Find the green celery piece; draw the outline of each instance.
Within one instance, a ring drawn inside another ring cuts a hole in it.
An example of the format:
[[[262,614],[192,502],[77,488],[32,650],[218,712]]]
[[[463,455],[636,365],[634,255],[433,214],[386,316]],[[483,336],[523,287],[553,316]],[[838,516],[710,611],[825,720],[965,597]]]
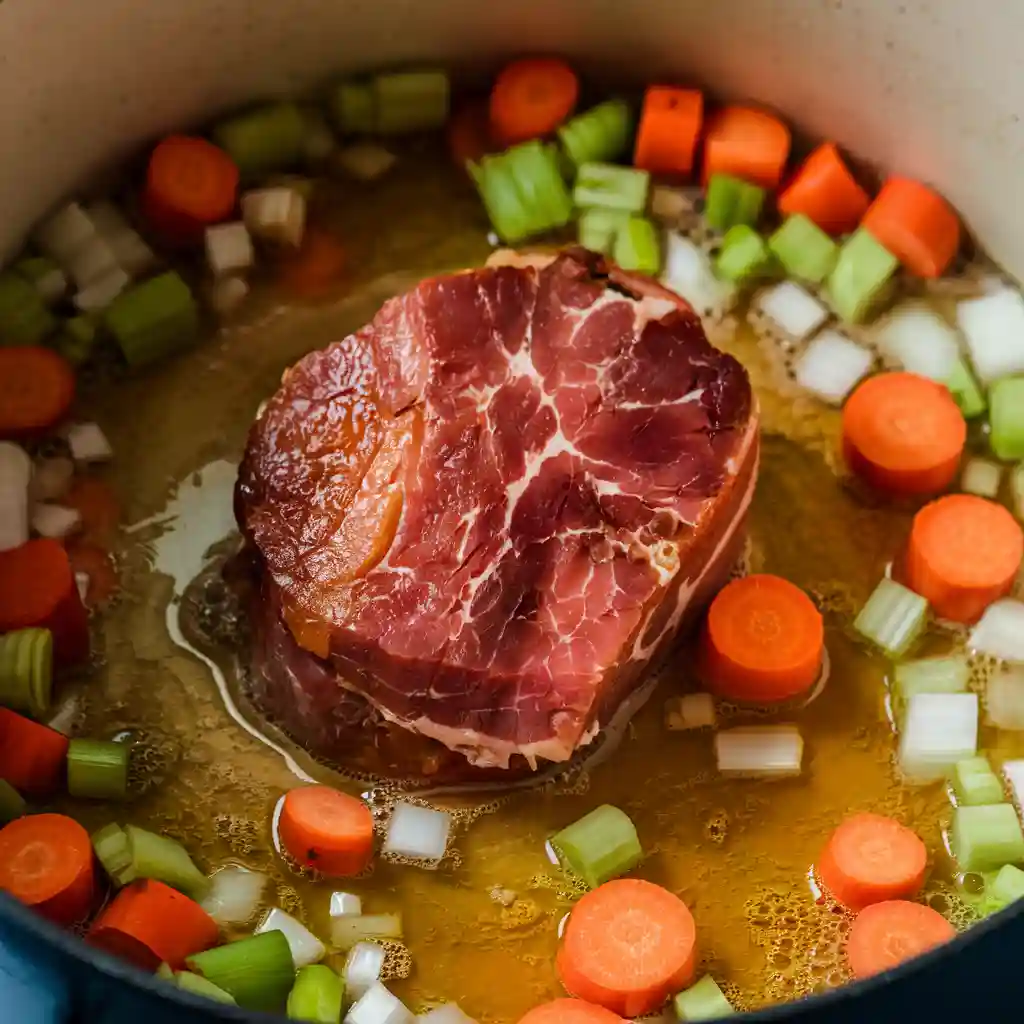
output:
[[[673,1003],[677,1019],[682,1022],[690,1022],[714,1020],[733,1015],[735,1011],[722,991],[710,975],[705,975],[692,986],[676,995]]]
[[[511,172],[530,224],[530,234],[538,234],[569,224],[573,214],[572,200],[561,173],[557,147],[534,140],[507,150],[502,156]]]
[[[605,804],[599,807],[551,837],[551,845],[570,870],[590,886],[594,887],[628,872],[642,860],[643,852],[635,827],[629,817],[617,807]]]
[[[987,407],[986,399],[965,359],[961,357],[958,361],[950,377],[945,383],[965,418],[972,419],[984,413]]]
[[[894,670],[894,687],[901,700],[906,702],[917,693],[962,693],[968,689],[970,670],[966,657],[961,654],[912,660],[898,663]]]
[[[340,82],[333,90],[330,103],[333,118],[339,131],[346,134],[369,134],[375,130],[376,120],[374,87],[369,81],[349,81]]]
[[[8,272],[0,274],[0,345],[23,346],[39,344],[55,331],[59,323],[58,319],[48,308],[34,285],[17,273]]]
[[[115,822],[99,830],[90,837],[97,858],[112,881],[120,886],[126,885],[135,880],[137,875],[132,855],[131,845],[125,831]]]
[[[67,756],[67,784],[69,794],[74,797],[109,800],[124,800],[127,794],[130,745],[123,743],[75,738],[70,741]]]
[[[177,986],[183,990],[202,997],[224,1004],[237,1005],[234,997],[206,979],[190,972],[179,972],[175,978]]]
[[[300,109],[295,103],[280,102],[263,105],[236,115],[217,124],[212,131],[213,140],[229,154],[238,167],[244,181],[253,181],[268,174],[289,169],[302,163],[306,133],[306,122]]]
[[[998,910],[1024,898],[1024,871],[1011,864],[1005,864],[996,874],[986,887],[985,899],[998,904]]]
[[[707,184],[704,214],[705,221],[714,229],[724,232],[737,225],[755,226],[760,217],[766,194],[764,189],[729,174],[717,173],[711,175]]]
[[[129,366],[136,368],[144,367],[193,344],[197,338],[199,327],[198,307],[187,285],[176,272],[170,271],[135,286],[119,295],[103,313],[103,323],[118,344]]]
[[[629,219],[629,214],[624,211],[598,207],[582,210],[577,222],[577,239],[581,245],[588,249],[610,256],[616,238]]]
[[[835,242],[809,218],[802,214],[796,214],[788,218],[768,239],[768,247],[790,277],[807,283],[820,284],[829,274],[835,265],[839,250]]]
[[[579,166],[572,198],[575,205],[582,208],[599,207],[623,210],[632,213],[641,213],[646,207],[650,178],[648,171],[597,162],[588,162]]]
[[[155,973],[155,976],[161,979],[172,983],[176,983],[175,973],[168,963],[162,962],[158,967]]]
[[[51,703],[53,672],[53,634],[47,629],[30,628],[14,631],[0,636],[0,705],[40,719],[48,712]]]
[[[883,577],[854,621],[855,631],[879,648],[891,658],[897,659],[903,655],[921,634],[926,624],[928,609],[927,601],[892,579]]]
[[[990,447],[997,457],[1004,460],[1015,460],[1024,459],[1024,377],[1008,377],[996,381],[989,390],[989,403]]]
[[[858,323],[866,319],[884,297],[899,264],[898,260],[862,227],[848,238],[841,247],[834,267],[828,278],[827,289],[831,304],[841,318],[848,323]]]
[[[631,216],[615,237],[613,247],[613,259],[622,269],[656,275],[661,268],[661,254],[658,230],[652,221],[642,217]]]
[[[951,834],[951,850],[961,870],[970,872],[996,870],[1007,864],[1024,863],[1024,835],[1014,807],[1008,803],[972,806],[960,806],[955,809]]]
[[[322,964],[313,964],[300,969],[287,1002],[287,1012],[290,1019],[311,1022],[315,1024],[338,1024],[341,1017],[344,995],[344,981],[335,971]]]
[[[450,95],[449,81],[446,72],[439,70],[411,70],[380,75],[374,78],[371,84],[375,114],[375,132],[385,135],[400,134],[441,128],[448,119]]]
[[[234,998],[238,1005],[248,1009],[274,1012],[283,1008],[294,981],[295,971],[289,944],[282,932],[275,930],[244,938],[186,958],[186,966]]]
[[[27,806],[25,801],[13,786],[4,779],[0,779],[0,827],[24,814]]]
[[[90,314],[80,314],[65,321],[62,327],[49,344],[73,366],[77,367],[86,363],[95,351],[100,339],[97,318]]]
[[[523,240],[531,234],[532,224],[510,168],[502,155],[483,156],[479,164],[469,160],[465,166],[476,186],[492,226],[499,237],[505,242],[514,243]]]
[[[137,877],[158,880],[195,899],[202,898],[209,886],[209,880],[195,865],[182,845],[170,838],[129,825],[124,828],[130,844],[133,866]]]
[[[729,229],[723,238],[721,248],[715,260],[715,269],[719,277],[739,283],[763,276],[769,272],[773,266],[774,261],[765,240],[754,228],[744,224],[737,224]]]
[[[974,806],[1000,803],[1005,802],[1005,796],[1001,782],[992,770],[987,759],[983,757],[974,757],[957,762],[953,769],[952,784],[959,804],[966,806]]]
[[[610,99],[565,122],[557,131],[558,138],[574,169],[590,162],[608,162],[619,158],[628,148],[633,127],[633,117],[630,105],[622,99]]]

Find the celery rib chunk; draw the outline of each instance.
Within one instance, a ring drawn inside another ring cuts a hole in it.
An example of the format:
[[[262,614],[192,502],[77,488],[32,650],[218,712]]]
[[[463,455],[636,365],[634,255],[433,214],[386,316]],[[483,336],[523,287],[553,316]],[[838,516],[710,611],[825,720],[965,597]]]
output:
[[[753,228],[748,225],[739,224],[730,228],[723,238],[721,248],[715,260],[715,270],[720,277],[738,283],[742,283],[767,274],[774,265],[772,255],[763,237]]]
[[[580,244],[586,248],[607,255],[611,255],[616,238],[629,219],[629,215],[624,211],[595,207],[581,211],[577,224],[577,238]]]
[[[621,210],[631,213],[639,214],[645,209],[651,177],[647,171],[604,163],[588,162],[579,167],[573,193],[573,200],[576,206],[583,208],[597,207]]]
[[[642,217],[631,216],[615,237],[613,245],[613,259],[622,269],[655,275],[659,272],[661,264],[661,254],[658,232],[652,221]]]
[[[327,966],[316,964],[300,968],[287,1002],[288,1018],[315,1024],[338,1024],[341,1016],[344,994],[344,983],[342,978]]]
[[[1014,807],[1008,803],[975,806],[960,806],[955,809],[951,835],[952,852],[962,871],[979,872],[997,870],[1008,864],[1016,865],[1024,862],[1024,835]]]
[[[920,636],[926,625],[928,606],[926,599],[891,579],[883,577],[854,621],[854,630],[893,659],[901,657]]]
[[[0,636],[0,705],[29,715],[38,719],[45,715],[49,709],[51,701],[53,673],[53,635],[48,629],[29,628],[15,631]]]
[[[245,938],[187,957],[186,967],[232,997],[238,1005],[248,1009],[275,1012],[283,1007],[294,982],[295,970],[288,941],[281,931],[271,931]]]
[[[557,135],[571,163],[577,168],[587,163],[614,161],[626,151],[632,131],[632,112],[628,103],[620,99],[610,99],[569,120],[558,129]]]
[[[594,887],[628,872],[642,860],[643,852],[635,827],[629,817],[618,808],[611,805],[603,805],[551,837],[551,845],[570,870],[590,886]]]
[[[827,277],[835,264],[839,250],[835,242],[811,220],[801,213],[788,218],[769,238],[767,245],[789,276],[813,284],[819,284]]]
[[[1005,796],[1002,785],[985,757],[975,757],[958,761],[954,767],[952,782],[957,799],[960,804],[968,806],[1005,803]]]
[[[998,458],[1005,460],[1018,460],[1024,458],[1024,377],[1011,377],[997,380],[992,386],[989,392],[990,445],[993,452]]]
[[[710,176],[707,186],[704,218],[712,228],[724,232],[737,225],[754,226],[759,220],[766,195],[765,189],[729,174],[717,173]]]
[[[899,264],[898,260],[862,227],[848,238],[840,249],[827,283],[827,289],[832,306],[843,321],[855,324],[864,321],[884,298]]]
[[[104,312],[102,321],[119,346],[126,361],[133,368],[141,368],[192,345],[197,337],[199,326],[198,307],[189,288],[176,272],[170,271],[136,286],[118,296]]]
[[[271,173],[290,169],[302,163],[307,132],[307,123],[299,107],[293,103],[282,102],[269,104],[239,114],[216,125],[212,133],[215,142],[231,156],[244,179],[252,180]]]
[[[114,800],[123,800],[127,794],[130,745],[123,743],[82,739],[71,739],[67,755],[67,782],[69,795],[84,798]]]
[[[710,975],[705,975],[693,985],[676,996],[673,1004],[677,1019],[682,1022],[693,1022],[714,1020],[733,1015],[735,1011],[722,991]]]
[[[372,85],[375,116],[375,130],[383,136],[442,128],[449,117],[449,83],[447,74],[439,70],[422,70],[382,74],[373,79]]]

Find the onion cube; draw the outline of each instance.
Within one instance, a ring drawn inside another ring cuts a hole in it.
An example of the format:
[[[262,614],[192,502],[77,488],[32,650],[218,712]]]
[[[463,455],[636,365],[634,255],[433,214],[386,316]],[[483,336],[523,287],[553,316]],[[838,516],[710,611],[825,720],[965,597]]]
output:
[[[686,300],[701,317],[728,311],[735,303],[737,296],[737,288],[733,283],[721,280],[715,276],[710,258],[690,239],[676,231],[668,231],[665,235],[665,260],[660,280],[664,286]]]
[[[464,1013],[456,1003],[448,1003],[434,1009],[425,1014],[421,1014],[417,1019],[422,1024],[476,1024],[475,1020]]]
[[[107,278],[120,269],[113,249],[100,235],[93,235],[82,247],[71,254],[65,262],[66,271],[79,289],[86,289],[95,282]]]
[[[881,353],[904,370],[944,384],[951,379],[960,357],[960,351],[957,333],[927,302],[911,300],[900,304],[878,321],[873,330],[873,337]]]
[[[54,504],[42,503],[35,505],[32,510],[30,522],[32,530],[39,536],[56,539],[62,539],[74,532],[81,526],[82,518],[79,510]]]
[[[451,815],[447,812],[399,801],[395,806],[388,827],[383,852],[413,859],[434,862],[439,861],[444,857],[452,822]]]
[[[694,693],[671,699],[666,704],[666,727],[672,731],[679,731],[714,727],[716,720],[714,700],[709,693]]]
[[[210,890],[200,903],[204,910],[220,925],[242,925],[250,921],[259,909],[268,880],[266,875],[235,865],[228,865],[210,875]]]
[[[208,294],[211,307],[220,317],[226,317],[236,309],[245,299],[249,292],[249,286],[243,277],[233,275],[215,279],[210,288]]]
[[[96,237],[96,229],[91,219],[78,202],[71,202],[50,216],[37,227],[33,235],[34,241],[39,250],[58,263],[64,265],[70,262],[73,255]]]
[[[11,442],[0,442],[0,552],[19,547],[29,539],[29,489],[32,472],[32,462],[26,452],[19,446]]]
[[[1002,476],[1002,468],[999,464],[987,459],[979,458],[970,458],[964,467],[961,478],[961,487],[963,491],[983,497],[990,498],[997,497],[1000,487]]]
[[[250,235],[244,223],[239,221],[207,227],[205,235],[205,242],[207,262],[214,275],[218,277],[247,270],[254,264],[254,252]]]
[[[306,220],[306,200],[296,189],[282,186],[251,191],[243,196],[241,201],[244,223],[253,236],[276,242],[298,247],[302,241]]]
[[[276,930],[281,932],[288,942],[296,969],[318,962],[326,955],[326,946],[300,922],[278,908],[274,908],[269,912],[254,933],[261,934]]]
[[[754,301],[755,307],[790,337],[798,341],[805,339],[825,324],[829,317],[829,311],[822,303],[802,287],[790,281],[784,281],[759,292]]]
[[[383,946],[373,942],[362,941],[356,944],[349,952],[346,959],[343,973],[348,997],[353,1000],[358,999],[379,981],[386,956],[386,951]]]
[[[65,435],[73,459],[79,463],[91,463],[107,461],[113,456],[113,450],[108,440],[102,430],[96,423],[90,422],[72,424],[67,428]]]
[[[359,896],[351,893],[337,891],[331,894],[329,911],[331,918],[350,915],[358,915],[362,914],[361,900]]]
[[[795,370],[796,384],[828,403],[840,404],[869,371],[873,361],[872,353],[836,330],[828,329],[814,337],[798,360]]]
[[[153,251],[136,231],[131,226],[119,209],[110,200],[101,200],[89,204],[87,212],[96,230],[112,249],[120,267],[133,277],[137,277],[150,271],[157,265],[158,261]]]
[[[1011,599],[1004,599],[995,602],[987,608],[970,633],[968,644],[973,651],[1011,662],[1024,662],[1024,603]]]
[[[74,297],[74,305],[82,313],[100,312],[112,303],[131,282],[129,273],[119,266],[115,266],[79,290]]]
[[[978,696],[974,693],[920,693],[912,696],[907,704],[900,741],[899,760],[902,770],[908,781],[916,783],[930,782],[947,776],[958,761],[975,756],[977,749],[978,717]]]
[[[1005,287],[979,298],[960,301],[956,308],[957,322],[964,336],[976,371],[983,383],[989,384],[1000,378],[1024,372],[1024,299],[1016,289]]]
[[[997,728],[1009,731],[1024,731],[1024,666],[1013,666],[994,673],[988,681],[986,689],[986,720]]]
[[[350,1008],[345,1018],[345,1024],[412,1024],[415,1018],[405,1005],[379,982],[370,987]]]
[[[803,749],[803,740],[797,728],[791,725],[741,727],[719,732],[715,737],[715,746],[718,769],[724,774],[750,777],[775,778],[797,775],[801,769]]]

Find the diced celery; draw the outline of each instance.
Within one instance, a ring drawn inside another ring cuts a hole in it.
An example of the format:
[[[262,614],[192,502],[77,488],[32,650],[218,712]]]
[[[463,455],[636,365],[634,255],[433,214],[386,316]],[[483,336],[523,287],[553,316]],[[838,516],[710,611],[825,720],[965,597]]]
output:
[[[30,628],[12,631],[0,636],[0,706],[23,712],[38,719],[42,718],[50,708],[53,674],[53,636],[49,629]]]
[[[1005,864],[987,884],[984,901],[989,912],[994,912],[1024,898],[1024,871],[1011,864]]]
[[[859,229],[842,244],[834,268],[828,278],[827,289],[831,304],[841,318],[848,323],[858,323],[866,319],[883,297],[899,265],[899,261],[864,229]]]
[[[613,244],[613,259],[623,269],[655,275],[659,272],[661,264],[660,242],[657,229],[652,221],[642,217],[632,216],[617,234]]]
[[[965,360],[961,357],[955,365],[952,373],[945,383],[965,418],[970,419],[981,415],[987,408],[986,399]]]
[[[1005,796],[1001,782],[992,770],[986,757],[975,757],[958,761],[954,767],[952,778],[954,791],[960,804],[968,806],[994,804],[1005,802]]]
[[[130,845],[134,870],[137,877],[158,880],[196,899],[201,898],[209,888],[209,880],[195,865],[182,845],[170,838],[129,825],[124,828]]]
[[[743,282],[765,275],[773,266],[773,259],[765,240],[754,228],[744,224],[737,224],[729,229],[724,236],[720,250],[715,259],[715,269],[720,277],[737,282]]]
[[[582,208],[597,207],[622,210],[632,213],[640,213],[645,209],[651,175],[647,171],[604,163],[588,162],[578,168],[573,195],[575,205]]]
[[[187,972],[180,972],[174,977],[178,987],[195,995],[204,997],[213,1001],[226,1004],[237,1005],[234,997],[201,976]]]
[[[36,288],[26,279],[15,273],[2,273],[0,277],[0,345],[35,345],[47,338],[58,327],[58,319],[49,309]]]
[[[212,133],[215,142],[228,153],[237,165],[244,179],[251,181],[265,175],[300,165],[303,159],[306,122],[299,107],[293,103],[281,102],[264,105],[237,115],[216,125]]]
[[[961,693],[967,691],[970,675],[970,669],[966,658],[963,654],[919,659],[898,663],[894,670],[894,686],[898,695],[905,703],[918,693]]]
[[[189,346],[196,340],[199,326],[198,308],[189,288],[178,274],[172,271],[146,281],[121,294],[103,313],[103,322],[118,344],[129,366],[136,368],[145,366]]]
[[[90,837],[97,858],[112,881],[117,885],[126,885],[136,879],[137,875],[133,859],[131,845],[125,831],[115,822],[99,830]]]
[[[760,216],[766,194],[764,189],[728,174],[718,173],[710,176],[707,185],[704,217],[709,225],[719,231],[724,232],[736,225],[743,224],[752,226],[756,224]]]
[[[626,101],[612,98],[569,120],[558,129],[558,137],[574,168],[593,161],[605,162],[615,160],[625,152],[629,144],[633,121],[631,108]]]
[[[80,739],[70,740],[67,756],[67,782],[69,794],[76,797],[111,800],[123,800],[127,794],[130,745],[126,743]]]
[[[573,872],[590,886],[594,887],[628,872],[642,860],[643,852],[635,827],[629,817],[617,807],[605,804],[597,808],[550,838],[552,846]]]
[[[295,970],[288,941],[281,931],[271,931],[242,939],[187,957],[186,966],[234,998],[237,1004],[248,1009],[274,1012],[283,1007],[294,982]]]
[[[814,284],[821,283],[833,269],[838,255],[838,245],[811,220],[803,214],[796,214],[788,218],[768,239],[767,245],[789,276]]]
[[[449,78],[443,70],[412,70],[378,75],[372,82],[376,132],[387,135],[429,130],[442,127],[449,117]]]
[[[99,339],[98,323],[95,316],[87,314],[80,314],[65,321],[62,327],[49,343],[58,352],[73,366],[78,367],[87,362],[96,350]]]
[[[4,779],[0,779],[0,826],[4,825],[25,813],[26,807],[25,801],[13,786]]]
[[[607,255],[611,255],[615,240],[618,234],[629,219],[629,215],[626,211],[597,207],[581,210],[577,223],[577,239],[587,249]]]
[[[369,81],[344,81],[335,86],[331,99],[331,107],[335,124],[340,131],[347,134],[368,134],[374,132],[376,119],[374,91],[373,86]]]
[[[673,1003],[677,1019],[682,1022],[690,1022],[716,1020],[736,1013],[725,995],[710,975],[705,975],[688,989],[676,995]]]
[[[995,455],[1004,460],[1024,459],[1024,377],[1011,377],[998,380],[991,386],[989,393],[989,402],[990,446]]]
[[[854,629],[863,637],[878,647],[891,658],[896,659],[903,655],[920,636],[926,625],[928,605],[926,600],[890,578],[882,578],[855,620]]]
[[[315,1024],[339,1024],[344,996],[344,983],[341,977],[326,965],[314,964],[302,968],[298,973],[287,1003],[288,1018]]]
[[[987,871],[999,869],[1005,865],[1024,863],[1024,835],[1014,807],[1008,803],[975,806],[960,806],[955,809],[951,834],[951,850],[962,871]]]

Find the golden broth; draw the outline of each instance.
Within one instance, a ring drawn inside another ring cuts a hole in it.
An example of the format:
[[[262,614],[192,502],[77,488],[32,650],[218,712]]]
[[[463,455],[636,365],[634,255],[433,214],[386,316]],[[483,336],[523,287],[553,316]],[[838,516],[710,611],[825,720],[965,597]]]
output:
[[[328,893],[338,887],[359,892],[369,913],[402,910],[413,970],[395,989],[414,1008],[453,999],[480,1021],[512,1022],[533,1005],[560,993],[553,966],[559,923],[574,893],[548,862],[543,847],[549,834],[602,802],[616,803],[633,818],[648,856],[637,873],[679,892],[694,911],[703,957],[738,1005],[752,1007],[844,980],[839,944],[845,918],[813,901],[806,875],[829,830],[852,810],[892,813],[919,831],[935,857],[930,893],[961,924],[970,917],[942,883],[949,873],[940,828],[950,809],[943,787],[902,788],[892,767],[893,737],[885,706],[885,664],[851,640],[846,628],[907,533],[909,512],[857,501],[834,471],[838,414],[789,392],[770,350],[746,327],[713,330],[711,339],[746,363],[762,403],[763,456],[750,530],[750,565],[788,577],[820,599],[828,613],[829,683],[817,701],[784,717],[799,723],[806,740],[804,776],[782,782],[726,781],[716,777],[710,733],[668,733],[663,726],[664,699],[694,686],[685,649],[666,668],[659,689],[627,729],[617,752],[601,765],[568,780],[532,790],[446,801],[463,809],[451,854],[436,872],[378,861],[370,876],[338,885],[298,877],[275,855],[269,822],[275,801],[304,774],[361,790],[290,748],[287,758],[232,716],[208,664],[173,641],[175,583],[152,562],[185,577],[198,572],[206,544],[222,537],[231,523],[229,484],[254,413],[291,362],[368,321],[384,299],[431,273],[484,262],[490,250],[480,204],[465,181],[425,145],[377,185],[332,185],[319,216],[336,224],[348,247],[352,273],[333,302],[284,310],[269,285],[250,305],[245,319],[155,372],[94,386],[85,403],[112,440],[117,457],[108,471],[130,523],[119,553],[125,587],[122,599],[98,624],[101,665],[88,680],[67,689],[65,711],[78,734],[105,738],[127,728],[144,743],[144,792],[126,807],[63,801],[90,830],[115,819],[161,830],[183,841],[206,870],[230,859],[272,874],[269,900],[301,915],[326,938]],[[176,494],[182,517],[176,522],[161,517]],[[410,966],[399,951],[389,966],[402,975]]]

